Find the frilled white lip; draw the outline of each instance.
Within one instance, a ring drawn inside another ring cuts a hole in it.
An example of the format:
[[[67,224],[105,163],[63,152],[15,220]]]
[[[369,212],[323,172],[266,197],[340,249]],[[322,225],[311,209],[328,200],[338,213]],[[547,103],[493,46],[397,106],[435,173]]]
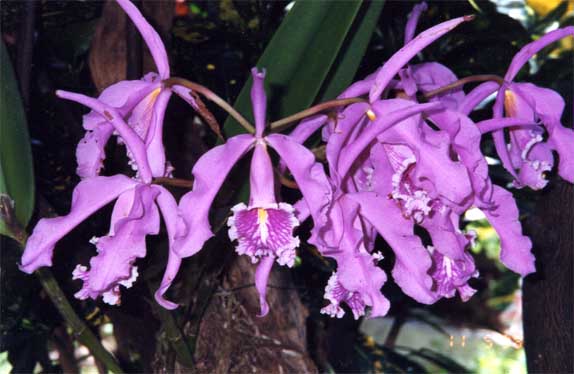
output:
[[[294,212],[294,208],[288,203],[273,203],[248,207],[243,203],[239,203],[232,208],[233,215],[227,220],[229,239],[238,242],[236,250],[239,255],[248,255],[253,263],[257,263],[260,258],[270,255],[276,257],[279,264],[290,267],[294,265],[296,253],[295,249],[299,246],[300,242],[299,238],[292,235],[293,231],[299,224]]]

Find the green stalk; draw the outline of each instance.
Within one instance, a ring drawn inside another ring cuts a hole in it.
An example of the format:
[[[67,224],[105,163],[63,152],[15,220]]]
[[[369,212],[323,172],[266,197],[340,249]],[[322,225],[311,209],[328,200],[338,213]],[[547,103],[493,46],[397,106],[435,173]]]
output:
[[[123,372],[113,355],[104,348],[100,341],[85,323],[76,313],[58,284],[51,271],[46,268],[41,268],[35,272],[42,286],[68,326],[72,329],[72,335],[75,338],[89,349],[90,353],[99,361],[105,365],[110,372],[114,373],[123,373]]]
[[[123,371],[112,354],[103,347],[100,341],[92,331],[76,313],[62,290],[58,284],[50,269],[46,268],[41,268],[34,272],[52,302],[56,307],[69,328],[71,328],[73,337],[87,347],[96,360],[104,364],[109,371],[113,373],[123,373]],[[6,221],[12,223],[8,226],[11,233],[11,237],[16,238],[22,249],[26,247],[27,235],[24,229],[12,219],[15,218],[14,213],[11,208],[5,201],[0,201],[0,207],[3,214],[1,218],[11,218]]]

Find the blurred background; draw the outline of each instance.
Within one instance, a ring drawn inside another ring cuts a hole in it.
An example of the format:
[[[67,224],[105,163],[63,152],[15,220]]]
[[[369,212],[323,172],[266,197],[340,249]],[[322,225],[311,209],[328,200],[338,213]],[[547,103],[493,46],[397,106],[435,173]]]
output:
[[[76,263],[87,263],[94,252],[88,238],[106,232],[109,207],[89,219],[59,243],[52,272],[78,314],[101,339],[105,348],[114,353],[125,372],[183,372],[192,364],[197,372],[276,372],[278,366],[288,371],[450,373],[526,373],[526,363],[523,345],[521,279],[498,262],[499,244],[497,235],[478,210],[466,213],[463,227],[478,233],[473,251],[481,275],[470,283],[479,292],[465,304],[456,297],[426,307],[411,300],[390,280],[382,289],[393,305],[387,318],[355,321],[349,313],[340,321],[321,315],[324,287],[333,267],[319,257],[314,249],[302,244],[297,266],[290,273],[278,268],[272,275],[270,297],[274,312],[264,320],[257,319],[258,304],[248,264],[238,260],[224,235],[218,235],[197,257],[187,260],[174,288],[172,296],[185,306],[170,314],[156,306],[151,292],[159,282],[166,260],[166,235],[148,239],[148,256],[139,262],[141,277],[136,286],[124,292],[119,308],[90,300],[80,301],[73,298],[80,285],[70,277]],[[124,78],[137,79],[155,67],[137,34],[116,5],[97,1],[4,1],[0,4],[2,37],[17,78],[31,144],[37,205],[28,228],[50,213],[65,214],[69,209],[72,190],[77,185],[75,147],[83,135],[81,120],[84,108],[55,98],[55,88],[96,95],[106,86]],[[232,104],[236,100],[250,72],[293,5],[290,1],[166,1],[136,2],[167,44],[173,74],[203,84]],[[429,8],[420,19],[418,32],[450,18],[473,13],[478,17],[440,39],[416,58],[417,62],[436,61],[445,64],[460,77],[477,74],[504,74],[513,55],[524,45],[550,30],[574,24],[574,1],[549,0],[429,1]],[[20,272],[17,267],[21,251],[15,241],[1,236],[0,372],[106,372],[64,322],[36,278]],[[198,157],[218,141],[206,125],[183,101],[171,100],[166,119],[166,148],[177,177],[189,178],[189,171]],[[373,31],[354,75],[359,80],[372,72],[402,46],[406,18],[416,1],[386,1],[374,24]],[[573,101],[573,43],[571,38],[543,50],[517,78],[557,90],[570,105]],[[218,197],[215,218],[222,218],[241,192],[240,171]],[[536,205],[549,195],[514,189],[524,221],[537,214]],[[105,168],[108,173],[124,171],[126,161],[120,145],[110,144]],[[494,182],[505,186],[511,181],[494,156],[489,161]],[[489,101],[472,116],[475,121],[490,116]],[[572,110],[566,110],[562,122],[572,127]],[[220,124],[225,122],[225,113],[210,107]],[[486,139],[482,147],[493,156],[492,144]],[[392,267],[391,255],[381,263],[388,270]],[[187,190],[175,188],[174,193],[182,195]],[[190,351],[194,362],[185,361]],[[172,342],[182,338],[184,346]]]

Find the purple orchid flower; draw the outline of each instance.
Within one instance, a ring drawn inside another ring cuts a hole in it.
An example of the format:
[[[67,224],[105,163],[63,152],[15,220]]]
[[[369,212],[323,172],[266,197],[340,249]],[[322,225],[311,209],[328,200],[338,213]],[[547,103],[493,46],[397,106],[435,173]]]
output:
[[[453,260],[440,252],[433,248],[429,248],[432,254],[433,265],[430,270],[430,275],[435,281],[437,292],[441,297],[452,298],[458,292],[462,301],[468,301],[476,291],[468,285],[469,279],[478,277],[479,273],[476,269],[472,256],[467,252],[465,252],[463,258],[459,260]]]
[[[385,171],[392,170],[390,166],[370,157],[361,156],[377,138],[401,126],[402,122],[407,121],[422,111],[439,108],[440,103],[418,104],[399,99],[376,101],[373,105],[361,103],[351,105],[342,114],[336,130],[329,137],[327,145],[327,158],[329,162],[331,178],[336,190],[334,203],[329,214],[329,224],[315,228],[310,242],[315,244],[323,255],[334,258],[337,263],[337,272],[331,277],[324,296],[331,303],[321,311],[334,317],[341,317],[345,314],[340,304],[346,303],[351,309],[355,318],[364,315],[366,306],[371,306],[370,317],[384,316],[390,305],[379,290],[387,279],[384,273],[375,263],[382,256],[372,252],[377,231],[389,243],[399,258],[393,271],[394,279],[408,295],[424,303],[432,303],[438,298],[432,290],[433,281],[428,274],[431,264],[430,254],[414,234],[414,225],[388,225],[385,220],[404,220],[400,207],[386,198],[391,192],[391,178],[387,179],[389,187],[387,192],[370,193],[380,187],[380,168]],[[408,261],[408,251],[416,251],[420,261]]]
[[[293,236],[293,231],[299,224],[294,208],[287,203],[277,202],[275,189],[274,172],[268,151],[269,147],[274,149],[290,171],[296,181],[305,201],[305,210],[310,212],[316,224],[322,224],[326,220],[324,212],[331,198],[331,192],[321,164],[316,164],[314,155],[307,149],[287,136],[278,134],[264,136],[266,121],[266,97],[263,85],[265,71],[261,72],[252,68],[253,84],[251,94],[256,130],[254,135],[239,135],[231,138],[223,145],[214,148],[202,156],[193,168],[194,189],[182,197],[179,206],[180,215],[187,224],[187,230],[179,234],[174,244],[174,252],[180,259],[191,256],[199,251],[213,234],[210,227],[208,214],[212,203],[218,191],[232,168],[250,149],[254,149],[251,165],[250,183],[251,191],[248,205],[241,203],[232,208],[233,215],[228,221],[230,239],[237,241],[236,252],[250,257],[253,263],[259,263],[256,273],[256,287],[260,294],[261,316],[267,315],[269,308],[265,298],[267,281],[274,262],[290,267],[294,264],[295,250],[299,243],[299,239]],[[155,298],[162,301],[164,294],[177,274],[179,262],[175,260],[170,264]],[[165,299],[164,304],[170,303],[172,308],[176,306]]]
[[[404,67],[416,54],[463,22],[472,20],[473,16],[461,17],[441,23],[421,33],[414,39],[410,35],[414,35],[416,24],[420,15],[426,8],[425,2],[414,7],[405,30],[405,45],[387,61],[384,65],[362,80],[354,83],[338,96],[338,99],[345,99],[369,94],[369,101],[373,103],[380,99],[381,94],[389,88],[402,87],[400,81],[393,80],[396,75],[401,75]],[[415,65],[414,77],[420,86],[422,92],[434,89],[442,85],[451,83],[458,78],[447,68],[437,63]],[[331,120],[327,115],[321,114],[302,120],[289,135],[295,140],[302,143],[321,127],[323,128],[323,140],[327,141],[331,133],[336,131],[338,120]],[[431,101],[439,101],[444,97],[456,103],[462,100],[462,90],[455,89],[441,95]]]
[[[382,199],[375,199],[380,210],[377,214],[371,208],[363,208],[363,204],[375,203],[370,198],[375,187],[374,176],[380,165],[376,165],[368,155],[370,145],[379,138],[397,131],[405,138],[401,143],[409,143],[411,136],[408,129],[403,131],[400,124],[418,113],[438,108],[441,102],[421,105],[398,99],[381,101],[376,99],[385,87],[394,75],[401,74],[401,67],[420,50],[467,18],[460,18],[422,33],[415,41],[409,43],[398,53],[398,57],[393,56],[382,68],[364,80],[354,84],[341,94],[339,98],[353,97],[368,93],[379,82],[379,93],[371,96],[371,105],[362,103],[354,104],[344,109],[336,119],[332,120],[323,115],[312,117],[302,122],[291,134],[297,141],[302,142],[316,130],[323,125],[323,137],[327,144],[327,155],[331,178],[336,197],[330,211],[329,222],[326,226],[315,228],[310,242],[316,244],[323,255],[334,258],[338,265],[327,286],[325,297],[331,303],[321,311],[335,317],[341,317],[344,313],[340,305],[345,302],[351,309],[355,318],[364,315],[366,305],[371,307],[370,317],[382,316],[388,311],[389,303],[379,291],[386,279],[383,271],[378,268],[371,254],[377,231],[389,242],[403,262],[398,260],[392,275],[407,294],[422,302],[432,303],[439,297],[432,291],[433,279],[428,275],[432,262],[430,254],[414,234],[414,225],[406,225],[398,229],[392,229],[382,222],[387,214],[404,220],[400,207]],[[430,211],[430,200],[423,191],[410,191],[410,187],[398,180],[396,184],[396,199],[404,198],[407,214],[421,218]],[[470,184],[463,167],[458,165],[454,167],[462,177],[462,188],[459,193],[444,189],[445,193],[459,204],[468,199],[470,192]],[[408,261],[403,248],[407,237],[421,261]],[[428,85],[433,84],[422,74],[421,82]],[[450,83],[456,79],[452,73],[445,78]],[[409,168],[402,165],[398,176]],[[421,171],[430,168],[426,165],[419,167]],[[399,191],[402,186],[407,186],[408,191]],[[438,67],[439,74],[448,69]],[[428,133],[428,139],[438,136]],[[421,157],[421,163],[430,159]],[[348,206],[361,207],[354,210]]]
[[[74,190],[70,213],[65,216],[40,220],[29,239],[22,257],[20,269],[28,274],[43,266],[51,266],[54,248],[57,242],[93,213],[117,198],[112,214],[109,234],[100,238],[93,238],[90,242],[96,246],[98,254],[91,259],[89,271],[86,266],[78,265],[73,273],[73,279],[81,279],[84,287],[74,295],[80,299],[103,297],[104,301],[111,304],[120,304],[120,285],[129,289],[139,274],[134,263],[137,258],[143,258],[146,253],[145,239],[147,235],[159,233],[159,209],[164,217],[170,241],[174,238],[177,225],[177,204],[171,194],[161,186],[151,184],[153,174],[148,159],[148,154],[145,143],[136,132],[122,119],[122,115],[114,108],[94,99],[82,95],[61,91],[57,91],[58,96],[86,105],[114,128],[125,143],[139,170],[139,177],[129,178],[123,175],[90,177],[82,180]]]
[[[500,88],[493,109],[494,119],[503,118],[503,110],[508,117],[520,118],[530,122],[539,122],[540,126],[533,128],[524,128],[520,127],[510,128],[508,133],[511,143],[506,144],[503,130],[494,131],[493,136],[497,152],[504,166],[515,179],[513,183],[515,187],[520,188],[527,186],[535,190],[544,188],[548,182],[545,177],[545,173],[551,170],[554,165],[553,151],[558,153],[560,161],[558,168],[558,174],[570,183],[574,183],[574,161],[571,150],[574,145],[574,131],[565,127],[561,124],[561,118],[564,108],[564,101],[558,93],[549,89],[538,87],[529,83],[514,83],[513,79],[527,61],[535,54],[546,46],[558,40],[568,36],[574,36],[574,27],[570,26],[550,32],[536,41],[528,44],[519,51],[513,59],[504,78],[505,82]]]
[[[449,69],[440,63],[432,62],[413,65],[409,65],[399,70],[398,74],[400,79],[397,81],[391,81],[390,87],[396,90],[401,90],[399,96],[408,98],[416,102],[416,92],[426,93],[445,86],[458,80],[457,76]],[[461,87],[457,87],[439,94],[431,97],[430,101],[440,101],[447,109],[457,109],[464,99],[465,95]],[[420,16],[428,9],[427,3],[423,2],[414,6],[408,18],[405,28],[405,34],[404,45],[408,44],[413,39]]]
[[[166,108],[173,91],[197,109],[193,98],[189,94],[189,90],[179,86],[167,87],[161,82],[170,77],[170,69],[166,49],[158,34],[145,19],[137,7],[128,0],[116,0],[134,23],[149,49],[159,73],[147,73],[141,80],[121,81],[105,89],[98,98],[103,103],[116,109],[118,113],[140,138],[144,140],[151,171],[154,177],[163,177],[170,173],[170,168],[165,168],[166,162],[163,146],[163,122]],[[85,178],[99,175],[105,156],[104,147],[114,132],[114,127],[104,118],[95,111],[91,111],[83,117],[83,125],[87,132],[78,145],[76,155],[78,164],[77,173],[81,178]],[[135,169],[138,165],[127,152],[130,159],[130,165]]]

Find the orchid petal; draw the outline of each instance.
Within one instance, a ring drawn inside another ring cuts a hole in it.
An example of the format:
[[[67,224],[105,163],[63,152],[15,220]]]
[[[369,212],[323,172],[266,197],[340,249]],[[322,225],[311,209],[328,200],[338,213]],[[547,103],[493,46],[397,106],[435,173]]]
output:
[[[170,75],[169,63],[166,50],[160,36],[144,17],[138,8],[129,0],[117,0],[118,3],[123,9],[139,31],[147,46],[158,69],[159,74],[162,79],[167,79]]]
[[[259,138],[263,136],[266,124],[266,112],[267,100],[264,88],[265,70],[260,71],[256,68],[252,68],[251,72],[253,79],[253,83],[251,91],[251,98],[253,110],[255,121],[256,131],[255,136]]]
[[[337,271],[330,279],[324,296],[332,304],[322,309],[322,313],[341,318],[345,312],[339,306],[343,301],[350,307],[356,320],[365,313],[365,307],[370,305],[372,309],[370,317],[384,316],[387,312],[390,305],[387,299],[381,294],[381,289],[386,281],[386,276],[383,270],[376,266],[376,259],[366,251],[362,244],[363,238],[362,231],[356,227],[360,225],[359,205],[345,195],[335,202],[333,208],[329,211],[331,224],[330,229],[314,235],[321,235],[323,239],[319,248],[323,255],[334,258],[337,263]]]
[[[480,206],[487,205],[490,201],[490,197],[492,193],[492,184],[488,172],[488,165],[482,153],[480,146],[481,134],[476,125],[467,116],[462,113],[449,110],[444,110],[432,114],[430,118],[435,125],[440,129],[448,133],[451,139],[452,148],[457,154],[460,161],[467,169],[474,193]]]
[[[341,151],[345,145],[352,144],[357,136],[360,135],[361,131],[368,121],[366,114],[370,109],[370,105],[366,103],[356,103],[348,106],[340,115],[341,119],[337,119],[333,133],[329,137],[326,148],[326,157],[329,164],[331,177],[334,178],[338,172],[336,168],[339,163],[339,159],[345,153]]]
[[[316,225],[321,225],[326,221],[325,210],[331,201],[332,195],[331,187],[322,165],[316,162],[313,153],[286,135],[276,134],[272,134],[265,138],[266,142],[277,152],[293,176],[304,198],[308,205]]]
[[[524,46],[514,57],[505,75],[504,80],[508,82],[512,81],[524,64],[526,64],[531,57],[550,44],[568,36],[574,36],[574,26],[570,26],[564,28],[555,30],[547,33],[535,41]]]
[[[194,189],[182,197],[179,206],[180,213],[188,229],[185,235],[178,238],[174,244],[174,250],[177,255],[183,258],[191,256],[199,251],[207,240],[213,236],[209,222],[209,211],[212,203],[225,179],[235,164],[249,149],[255,140],[253,136],[245,134],[232,137],[224,144],[216,147],[207,152],[198,160],[193,169],[194,183]]]
[[[557,124],[549,135],[548,144],[557,152],[559,156],[558,173],[562,178],[570,183],[574,183],[574,154],[572,150],[574,146],[574,130],[566,128],[559,124]]]
[[[557,152],[559,157],[558,172],[561,177],[571,183],[574,183],[574,153],[571,151],[574,146],[574,131],[562,125],[560,120],[562,116],[565,105],[563,98],[556,92],[550,89],[539,87],[529,83],[512,84],[513,90],[517,93],[519,97],[526,101],[536,117],[540,119],[548,134],[548,143],[551,148]],[[521,102],[517,99],[517,105]]]
[[[273,256],[265,256],[261,261],[257,268],[255,275],[255,286],[259,294],[260,305],[261,309],[260,314],[258,314],[258,317],[263,317],[267,315],[269,311],[269,306],[266,300],[266,291],[270,273],[275,260]]]
[[[124,116],[128,115],[133,109],[153,91],[160,87],[159,82],[155,83],[151,83],[144,80],[126,80],[114,84],[104,89],[98,98],[99,101],[116,109]],[[83,116],[83,127],[87,130],[93,130],[107,121],[96,111],[91,111]]]
[[[88,107],[97,112],[112,124],[126,144],[129,150],[133,156],[136,162],[143,181],[146,183],[151,183],[152,175],[147,158],[144,144],[135,131],[128,126],[117,111],[113,108],[95,99],[79,94],[58,90],[56,93],[58,97],[77,102]]]
[[[505,266],[511,270],[524,276],[535,271],[534,263],[535,259],[531,252],[532,242],[527,236],[522,235],[522,228],[518,219],[519,213],[516,203],[511,193],[500,187],[495,185],[492,198],[496,208],[482,210],[490,223],[499,235],[501,250],[500,257]]]
[[[526,119],[510,117],[511,118],[495,118],[475,123],[482,135],[483,134],[490,132],[499,130],[510,127],[516,127],[518,126],[527,128],[537,126],[538,124]]]
[[[452,71],[442,64],[434,62],[411,65],[410,67],[412,79],[415,81],[419,91],[426,93],[441,88],[458,80],[457,76]],[[430,98],[431,103],[437,101],[442,103],[447,108],[456,110],[465,97],[462,87],[457,87],[434,96]]]
[[[432,253],[433,265],[431,269],[431,275],[435,281],[437,294],[442,297],[453,298],[457,290],[463,302],[465,302],[477,291],[470,287],[467,283],[470,278],[479,276],[475,266],[474,260],[470,254],[465,251],[460,259],[453,259],[443,255],[440,251],[432,249]]]
[[[301,144],[303,144],[309,137],[329,120],[329,116],[322,114],[309,117],[301,121],[289,135],[293,140]]]
[[[378,73],[375,82],[369,92],[369,101],[372,103],[379,99],[382,93],[389,83],[402,67],[408,63],[417,53],[442,36],[453,29],[461,23],[472,19],[472,17],[465,16],[446,21],[428,29],[421,33],[398,51],[386,62]]]
[[[343,178],[347,173],[357,158],[376,137],[386,130],[407,118],[422,112],[441,107],[441,103],[416,104],[412,104],[412,102],[400,99],[390,99],[376,102],[372,106],[372,110],[374,111],[376,118],[373,122],[353,143],[346,147],[346,151],[341,156],[337,169],[340,177]]]
[[[455,226],[455,224],[452,219],[453,212],[448,208],[444,208],[433,212],[422,221],[420,225],[429,233],[434,247],[443,254],[454,260],[463,259],[465,247],[469,244],[469,240],[464,235],[458,228],[458,219]],[[458,218],[460,216],[456,215],[454,216]]]
[[[80,299],[85,299],[89,297],[94,299],[103,294],[110,291],[114,292],[116,299],[119,295],[115,289],[123,281],[129,281],[129,287],[135,279],[131,279],[133,275],[133,263],[136,259],[145,257],[146,251],[146,243],[145,239],[147,235],[158,233],[160,221],[159,214],[154,201],[158,192],[149,185],[139,185],[135,189],[124,192],[131,195],[132,205],[128,215],[118,220],[114,227],[114,233],[96,240],[95,244],[99,253],[90,260],[90,271],[77,269],[75,279],[81,278],[84,282],[83,287],[75,296]],[[112,303],[117,303],[119,299]]]
[[[240,255],[248,255],[253,263],[257,263],[261,257],[271,256],[277,259],[279,265],[291,267],[295,264],[296,250],[300,243],[299,238],[293,236],[294,229],[299,225],[299,221],[295,218],[293,207],[286,203],[270,204],[265,207],[248,207],[243,203],[239,203],[232,208],[233,215],[228,220],[229,232],[229,238],[238,242],[236,252]]]
[[[174,243],[178,232],[178,226],[181,219],[177,213],[177,203],[171,193],[164,188],[157,185],[153,187],[158,190],[159,194],[155,200],[162,214],[166,227],[170,246],[168,260],[165,272],[162,279],[160,286],[154,295],[157,302],[165,308],[171,310],[177,308],[178,304],[165,299],[164,295],[170,287],[178,272],[181,264],[181,258],[173,250]]]
[[[264,207],[270,204],[276,203],[275,195],[274,176],[273,168],[270,157],[268,153],[266,145],[262,142],[257,142],[255,145],[250,168],[250,200],[249,205],[252,207]]]
[[[163,126],[166,108],[172,92],[168,90],[164,90],[159,93],[153,108],[153,113],[146,138],[145,139],[147,154],[147,156],[153,177],[166,177],[166,157],[163,142]]]
[[[21,262],[20,269],[27,273],[31,273],[42,266],[51,266],[54,247],[59,240],[93,213],[116,198],[125,191],[136,186],[138,182],[122,175],[117,175],[110,177],[99,176],[81,181],[75,188],[73,193],[70,213],[65,216],[53,218],[44,218],[39,221],[27,242]]]
[[[193,109],[197,111],[199,110],[199,107],[195,99],[191,94],[192,92],[189,88],[178,85],[171,86],[171,90],[182,99],[192,106]]]
[[[433,282],[428,273],[432,263],[430,255],[420,240],[414,233],[414,226],[411,220],[404,219],[400,209],[393,201],[374,193],[363,192],[347,195],[361,205],[361,215],[369,221],[392,248],[396,255],[396,259],[392,274],[395,281],[405,293],[421,303],[430,304],[434,303],[438,297],[431,291]],[[390,226],[389,222],[395,223]]]
[[[374,83],[379,71],[383,68],[381,67],[376,70],[376,71],[372,73],[362,80],[355,82],[341,93],[337,98],[340,99],[344,99],[357,97],[365,95],[369,92]]]
[[[114,130],[113,126],[107,122],[101,124],[92,130],[87,131],[85,135],[78,144],[76,151],[76,157],[78,165],[76,171],[77,175],[81,178],[94,177],[98,175],[103,166],[103,162],[106,156],[105,153],[105,146],[112,134]]]
[[[497,130],[492,133],[493,140],[497,154],[504,168],[516,179],[518,179],[518,175],[512,166],[512,164],[508,150],[505,140],[504,131],[502,130]],[[503,86],[498,92],[495,102],[493,106],[493,118],[502,118],[503,116],[504,99],[501,99],[506,96],[505,94],[505,90],[507,86]]]
[[[482,83],[470,91],[466,95],[459,105],[458,111],[463,114],[468,115],[481,103],[492,94],[497,91],[500,85],[496,82],[492,81],[489,81]]]
[[[420,17],[428,8],[427,4],[424,1],[415,5],[412,10],[409,14],[405,30],[404,43],[405,44],[409,43],[413,38],[415,34],[417,25]]]
[[[405,68],[401,69],[398,73],[400,80],[401,87],[405,94],[409,99],[413,99],[418,90],[417,83],[416,83],[412,73],[411,67],[408,64]]]

